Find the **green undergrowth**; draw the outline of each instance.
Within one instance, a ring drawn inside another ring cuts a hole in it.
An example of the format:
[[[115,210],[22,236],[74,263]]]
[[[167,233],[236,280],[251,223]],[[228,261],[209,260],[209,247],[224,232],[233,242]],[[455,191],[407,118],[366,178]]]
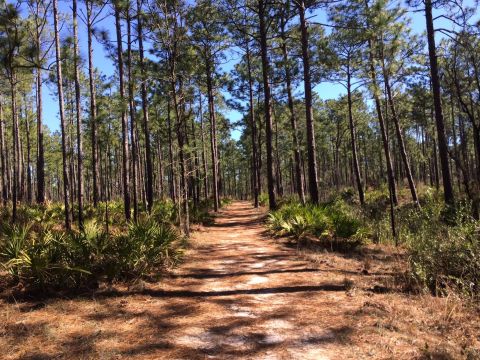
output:
[[[343,243],[350,246],[356,246],[360,244],[364,241],[364,230],[360,216],[354,208],[341,201],[335,201],[320,205],[302,205],[293,201],[285,201],[278,210],[269,213],[267,221],[268,228],[274,235],[281,236],[292,236],[295,240],[300,240],[308,236],[317,238],[321,241],[325,241],[332,246],[335,244]]]
[[[21,282],[27,287],[44,289],[48,288],[59,289],[85,287],[94,287],[101,281],[130,281],[153,275],[162,269],[175,265],[181,258],[187,240],[178,230],[180,212],[176,204],[170,200],[162,200],[154,203],[149,215],[140,204],[140,214],[136,222],[126,222],[122,201],[100,202],[96,208],[91,205],[84,206],[84,227],[80,230],[74,219],[73,228],[69,233],[64,229],[64,205],[57,203],[49,203],[42,205],[24,205],[18,207],[16,225],[11,225],[11,207],[7,206],[0,209],[0,270],[9,274],[13,283]],[[192,200],[189,204],[190,223],[208,225],[215,221],[211,211],[213,207],[212,199],[207,199],[194,204]],[[226,198],[221,200],[221,206],[228,206],[233,200]],[[72,214],[76,215],[77,209],[73,208]]]
[[[107,233],[102,225],[93,220],[88,220],[82,231],[73,231],[69,233],[47,227],[41,229],[26,225],[5,226],[2,230],[0,254],[2,267],[16,280],[32,287],[73,288],[83,286],[91,286],[97,283],[100,278],[109,282],[117,280],[134,279],[149,275],[153,270],[173,265],[180,259],[182,252],[182,237],[175,227],[168,223],[157,222],[151,217],[145,217],[135,223],[131,223],[124,229]]]
[[[477,298],[480,294],[480,221],[473,218],[470,203],[461,200],[453,207],[446,207],[441,194],[434,189],[425,187],[420,190],[420,207],[416,207],[410,202],[408,189],[399,190],[400,205],[394,209],[398,244],[406,249],[410,271],[410,279],[415,288],[422,288],[438,295],[445,295],[452,289],[466,296]],[[328,202],[318,206],[310,205],[303,206],[294,199],[282,199],[278,210],[269,213],[267,223],[268,229],[276,236],[290,236],[294,239],[300,240],[306,237],[315,237],[319,242],[343,244],[342,249],[369,243],[386,244],[395,245],[395,240],[392,235],[388,190],[384,189],[366,192],[366,203],[362,208],[356,200],[355,192],[349,189],[333,196]]]

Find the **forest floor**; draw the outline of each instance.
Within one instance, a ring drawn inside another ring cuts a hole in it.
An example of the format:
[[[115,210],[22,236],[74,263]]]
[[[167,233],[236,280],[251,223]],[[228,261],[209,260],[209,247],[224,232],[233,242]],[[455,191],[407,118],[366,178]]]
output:
[[[480,344],[479,314],[454,297],[440,298],[403,292],[396,284],[394,274],[405,270],[405,255],[389,247],[371,246],[349,253],[315,250],[293,246],[285,239],[272,239],[265,231],[263,221],[265,213],[254,209],[248,202],[235,202],[220,212],[213,226],[197,229],[183,264],[158,281],[130,287],[118,286],[83,296],[44,299],[40,302],[25,301],[17,302],[4,295],[0,303],[0,358],[7,359],[313,359],[476,359],[475,350]]]

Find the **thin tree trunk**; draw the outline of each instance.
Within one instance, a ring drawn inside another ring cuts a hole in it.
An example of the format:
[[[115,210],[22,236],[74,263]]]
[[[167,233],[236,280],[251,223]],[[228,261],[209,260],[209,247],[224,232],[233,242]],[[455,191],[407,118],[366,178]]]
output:
[[[347,91],[348,109],[349,125],[350,131],[351,143],[353,162],[353,169],[355,174],[355,178],[359,197],[360,204],[363,206],[365,202],[363,184],[360,172],[357,151],[356,136],[355,123],[353,118],[352,103],[351,80],[351,75],[350,68],[348,65],[347,74]]]
[[[128,87],[128,98],[130,118],[130,128],[131,150],[131,176],[133,200],[133,216],[135,223],[138,219],[138,199],[137,172],[138,168],[137,153],[138,151],[136,137],[136,123],[135,114],[133,77],[132,70],[131,33],[131,29],[130,4],[127,4],[126,12],[127,26],[127,55]]]
[[[122,151],[123,155],[122,164],[123,195],[124,201],[124,207],[125,217],[127,221],[131,219],[130,209],[129,172],[128,125],[126,113],[124,106],[125,95],[124,86],[123,52],[122,47],[122,39],[120,19],[120,4],[118,0],[114,1],[115,20],[117,44],[117,55],[119,78],[119,90],[122,109],[121,119],[122,123]]]
[[[309,45],[309,37],[305,15],[305,1],[301,0],[296,2],[299,11],[301,35],[302,55],[304,79],[305,98],[306,118],[307,140],[308,172],[309,176],[309,184],[310,200],[315,204],[319,204],[318,181],[316,154],[315,135],[313,113],[311,77],[310,72]]]
[[[428,43],[432,88],[435,113],[435,120],[437,132],[439,154],[442,171],[444,194],[445,202],[450,205],[453,205],[455,201],[449,166],[448,153],[448,146],[444,122],[441,99],[441,90],[438,69],[435,40],[435,33],[432,14],[432,0],[425,0],[425,11]]]
[[[383,114],[381,101],[379,94],[380,90],[377,81],[377,76],[375,66],[374,38],[370,38],[368,41],[369,63],[370,77],[373,90],[372,90],[381,133],[383,147],[386,162],[388,183],[391,190],[390,192],[394,205],[398,204],[397,192],[395,179],[392,164],[388,141],[388,136]],[[366,10],[369,11],[369,0],[364,0]],[[371,27],[368,21],[367,22],[367,27]]]
[[[218,152],[216,136],[216,120],[214,98],[213,92],[212,75],[212,71],[209,57],[206,60],[207,89],[210,123],[211,146],[212,166],[212,174],[214,205],[214,211],[217,212],[220,206],[219,185],[218,177],[219,173],[218,166],[219,166],[218,159]]]
[[[275,105],[272,98],[272,113],[274,122],[275,130],[275,162],[276,176],[277,193],[279,196],[283,196],[283,184],[281,168],[281,164],[279,155],[278,134],[278,118],[276,114]]]
[[[298,137],[297,121],[295,113],[292,91],[291,76],[285,32],[285,22],[282,17],[281,31],[282,45],[281,44],[285,71],[285,77],[289,112],[290,110],[290,118],[292,133],[294,160],[294,169],[296,189],[297,193],[302,204],[305,204],[305,194],[303,184],[304,181],[300,163],[300,147]]]
[[[210,148],[211,152],[212,172],[212,187],[214,207],[214,211],[217,212],[220,206],[219,197],[220,197],[219,190],[219,166],[218,157],[217,138],[216,119],[212,80],[211,71],[210,60],[206,59],[207,87],[207,95],[209,115],[210,129]]]
[[[183,120],[185,122],[184,111],[180,115],[180,105],[178,101],[178,95],[176,89],[175,82],[172,80],[171,83],[173,95],[174,107],[175,114],[176,120],[176,127],[177,139],[179,147],[179,158],[181,174],[180,185],[181,189],[179,192],[179,198],[183,197],[183,210],[184,216],[183,227],[185,235],[189,236],[190,231],[189,224],[189,216],[188,193],[188,185],[187,166],[185,156],[184,140],[185,141],[183,130],[184,128]],[[175,79],[176,78],[174,69],[171,70],[172,79]]]
[[[57,81],[57,86],[59,101],[59,108],[61,129],[62,147],[62,156],[63,162],[62,166],[63,174],[63,182],[65,214],[65,225],[67,230],[70,230],[71,224],[70,214],[68,173],[67,166],[66,133],[64,109],[63,85],[62,80],[62,69],[60,45],[59,33],[57,0],[53,0],[54,30],[56,59]]]
[[[249,110],[251,130],[252,152],[252,164],[251,168],[252,174],[252,187],[254,199],[254,204],[255,208],[259,208],[259,189],[258,182],[257,151],[257,144],[256,142],[257,132],[254,109],[253,90],[253,81],[251,65],[251,56],[249,42],[247,39],[246,44],[246,52],[247,68],[249,87]]]
[[[170,100],[168,100],[167,103],[167,117],[168,131],[169,151],[170,173],[170,195],[173,202],[176,203],[176,190],[175,175],[174,169],[173,146],[172,131],[171,120],[171,116],[170,111],[171,113],[170,104]]]
[[[28,108],[26,96],[24,96],[25,108],[25,128],[26,132],[27,158],[27,200],[28,204],[31,204],[33,199],[33,186],[32,182],[31,161],[31,149],[30,128],[28,112]]]
[[[200,167],[198,153],[196,136],[195,125],[195,120],[193,116],[191,125],[192,129],[193,146],[194,166],[195,178],[193,186],[194,192],[195,193],[194,200],[195,205],[198,205],[200,200]]]
[[[93,47],[92,43],[93,31],[93,21],[92,16],[93,0],[86,0],[87,20],[87,32],[88,54],[89,79],[90,99],[90,117],[91,127],[92,173],[93,187],[92,191],[94,207],[97,207],[99,199],[98,176],[99,172],[98,167],[98,155],[97,132],[97,123],[96,125],[97,118],[96,95],[95,80],[93,60]]]
[[[81,98],[79,74],[78,63],[78,35],[77,12],[77,0],[73,0],[72,8],[73,20],[74,62],[75,99],[76,115],[77,137],[77,191],[78,213],[78,223],[81,230],[83,227],[83,206],[84,190],[83,167],[83,146],[82,142],[81,105]]]
[[[41,69],[37,68],[36,72],[37,112],[37,162],[36,166],[37,178],[37,194],[36,199],[37,203],[42,204],[45,202],[45,165],[44,146],[43,119],[43,107],[42,84],[42,80]],[[37,39],[38,43],[41,40]]]
[[[6,165],[6,161],[4,149],[5,149],[5,137],[4,130],[3,107],[3,100],[0,96],[0,155],[1,177],[1,187],[2,201],[4,206],[6,205],[8,197],[7,184],[7,175],[8,169]]]
[[[417,193],[414,180],[412,175],[410,163],[408,158],[404,141],[402,131],[400,127],[399,120],[396,109],[391,89],[389,76],[388,76],[386,68],[385,69],[384,58],[382,63],[384,79],[387,96],[387,99],[394,122],[397,138],[398,143],[402,159],[404,165],[409,186],[413,202],[418,206],[419,205]],[[382,47],[382,53],[383,51],[383,45]]]
[[[269,199],[269,207],[272,211],[277,208],[275,189],[275,182],[273,166],[272,126],[271,110],[271,93],[269,80],[270,68],[270,63],[268,57],[267,35],[266,18],[266,9],[267,5],[264,0],[258,0],[258,12],[260,27],[260,37],[261,57],[263,81],[264,98],[265,108],[265,126],[266,144],[267,166],[267,183]]]
[[[141,5],[141,1],[137,0],[137,29],[139,48],[139,54],[141,77],[141,93],[142,101],[143,123],[143,128],[145,141],[146,181],[146,199],[148,212],[151,212],[153,204],[153,171],[152,158],[150,146],[150,135],[148,111],[147,86],[147,80],[144,62],[143,32],[143,15]]]
[[[203,118],[202,97],[201,91],[199,94],[199,102],[200,122],[201,130],[202,152],[202,157],[203,171],[204,185],[204,189],[205,199],[209,198],[208,173],[207,160],[207,158],[205,142],[205,134]]]

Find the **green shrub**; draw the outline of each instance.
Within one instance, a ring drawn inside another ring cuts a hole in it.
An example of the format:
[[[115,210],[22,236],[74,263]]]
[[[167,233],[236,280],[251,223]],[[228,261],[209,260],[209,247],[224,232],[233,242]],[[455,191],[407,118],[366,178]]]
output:
[[[173,223],[176,218],[176,207],[173,201],[169,200],[159,201],[154,203],[152,209],[152,215],[157,221],[167,223]]]
[[[480,292],[480,248],[479,225],[477,221],[471,219],[454,226],[438,221],[425,222],[423,226],[416,229],[416,233],[410,233],[407,245],[409,252],[409,261],[412,274],[417,281],[435,294],[445,294],[450,287],[470,296],[478,296]]]
[[[259,196],[259,205],[262,206],[267,206],[269,202],[269,197],[267,193],[261,193]]]
[[[110,253],[106,257],[106,264],[107,274],[110,279],[135,276],[136,277],[146,275],[154,268],[167,265],[178,260],[179,252],[174,250],[174,242],[178,241],[181,237],[177,230],[170,225],[156,222],[149,218],[135,223],[130,224],[127,234],[114,238]]]
[[[49,286],[66,288],[90,284],[100,278],[105,276],[110,280],[145,276],[156,268],[170,265],[178,261],[181,254],[179,246],[182,238],[178,231],[170,224],[157,222],[151,216],[129,225],[126,233],[122,235],[110,236],[103,232],[102,228],[93,220],[86,221],[83,231],[67,233],[45,229],[37,232],[28,227],[13,226],[5,229],[2,234],[2,243],[0,250],[1,264],[14,278],[28,285],[44,287]]]
[[[350,215],[340,212],[334,212],[331,217],[333,222],[334,232],[335,236],[338,237],[347,239],[355,235],[359,231],[361,223],[358,219]]]
[[[226,197],[222,198],[221,199],[221,206],[227,206],[232,204],[233,202],[234,201],[230,198]]]
[[[309,225],[309,229],[312,234],[318,237],[329,235],[333,227],[332,219],[328,215],[325,208],[317,207],[311,207],[306,213],[306,220]]]
[[[286,221],[284,225],[285,231],[286,233],[292,235],[295,239],[300,239],[306,235],[309,229],[309,225],[306,220],[304,216],[300,215],[294,215],[287,223]]]
[[[47,231],[40,234],[32,233],[29,228],[22,228],[13,226],[11,230],[3,234],[6,236],[5,242],[0,254],[1,257],[6,260],[2,265],[8,271],[16,278],[28,284],[38,285],[43,286],[47,284],[70,285],[74,275],[79,273],[88,274],[88,270],[79,267],[69,261],[69,253],[73,248],[67,245],[68,238],[58,233],[54,233]]]
[[[436,294],[445,294],[448,290],[453,288],[466,295],[476,297],[480,296],[480,222],[471,216],[472,208],[470,202],[460,201],[453,207],[446,207],[441,196],[435,189],[428,188],[420,195],[421,209],[408,202],[395,208],[396,227],[399,244],[405,247],[409,256],[410,273],[416,284]],[[267,219],[267,225],[270,232],[278,236],[291,236],[297,240],[309,235],[314,236],[336,248],[349,250],[367,240],[379,243],[393,243],[390,220],[388,192],[384,189],[366,193],[366,207],[360,207],[337,196],[330,202],[319,206],[307,205],[303,206],[295,201],[284,201],[278,210],[270,212]]]
[[[291,202],[284,205],[277,210],[269,213],[267,220],[267,225],[270,231],[279,236],[291,235],[298,239],[308,235],[312,235],[318,237],[327,237],[332,236],[347,239],[357,234],[360,228],[361,222],[354,214],[347,209],[347,205],[342,201],[338,201],[322,206],[306,205],[304,206],[297,202]]]
[[[211,209],[213,209],[213,201],[209,199],[210,200],[204,200],[195,205],[192,201],[189,205],[189,212],[190,222],[192,223],[206,225],[211,225],[214,221],[214,217],[211,212]],[[223,199],[222,202],[223,205]]]
[[[273,234],[280,235],[286,235],[282,232],[283,230],[283,226],[284,222],[283,215],[281,212],[270,212],[267,216],[267,227]]]

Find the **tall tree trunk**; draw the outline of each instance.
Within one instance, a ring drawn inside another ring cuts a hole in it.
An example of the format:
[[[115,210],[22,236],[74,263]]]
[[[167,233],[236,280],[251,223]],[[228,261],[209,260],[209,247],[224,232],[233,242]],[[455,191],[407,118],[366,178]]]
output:
[[[205,199],[207,200],[209,196],[208,175],[207,158],[205,142],[205,134],[203,118],[202,95],[200,91],[199,94],[199,105],[201,133],[202,151],[203,176],[204,182],[204,191]]]
[[[130,198],[129,183],[130,179],[129,168],[129,157],[128,134],[128,125],[125,107],[124,73],[123,64],[122,36],[120,18],[120,4],[119,0],[115,0],[114,5],[115,20],[117,47],[117,55],[119,78],[119,89],[122,112],[121,116],[122,126],[122,153],[123,157],[122,162],[122,171],[123,189],[124,207],[125,217],[128,222],[131,218],[130,207]]]
[[[285,77],[289,111],[290,113],[290,120],[292,133],[294,160],[294,170],[296,189],[297,193],[302,204],[305,204],[305,194],[303,184],[304,181],[300,163],[300,147],[298,137],[297,121],[295,113],[292,89],[291,71],[289,61],[285,30],[285,22],[282,17],[281,31],[282,45],[281,44],[285,73]]]
[[[260,39],[261,57],[265,110],[265,128],[266,144],[267,166],[267,183],[269,199],[269,206],[271,210],[275,210],[277,206],[275,190],[275,182],[273,164],[272,128],[271,107],[271,92],[269,80],[270,68],[270,64],[268,56],[267,36],[266,13],[267,3],[263,0],[258,0],[258,12],[260,28]]]
[[[99,199],[98,174],[99,174],[98,163],[98,154],[97,131],[97,123],[96,125],[97,118],[96,95],[95,80],[93,60],[93,47],[92,43],[93,31],[93,21],[92,16],[93,0],[86,0],[87,20],[87,32],[88,54],[89,79],[90,101],[90,111],[91,133],[92,169],[92,175],[93,185],[92,194],[94,207],[97,207]]]
[[[394,101],[390,84],[390,80],[387,71],[385,67],[385,60],[383,57],[383,44],[382,47],[382,64],[384,79],[385,86],[387,95],[387,99],[394,122],[397,139],[402,159],[404,165],[409,186],[413,202],[418,206],[419,205],[417,193],[414,180],[412,175],[410,163],[408,158],[406,148],[403,137],[402,131],[400,127],[399,119],[397,113]]]
[[[198,152],[195,126],[196,128],[194,116],[192,116],[191,128],[192,128],[193,149],[194,165],[194,169],[195,175],[193,187],[195,196],[194,197],[194,202],[196,206],[198,206],[200,199],[200,168]]]
[[[447,204],[452,205],[454,204],[454,195],[449,166],[448,153],[448,147],[441,101],[441,90],[438,69],[435,40],[435,33],[432,14],[432,0],[425,0],[425,12],[427,32],[428,45],[432,88],[435,113],[435,120],[437,132],[439,154],[442,171],[444,194],[444,199]]]
[[[175,177],[174,164],[173,147],[172,130],[171,121],[171,117],[170,100],[167,100],[167,117],[168,131],[169,151],[170,173],[169,179],[170,185],[170,195],[173,202],[176,203],[177,199],[176,192],[176,186]]]
[[[138,169],[138,152],[136,136],[136,120],[135,115],[133,75],[132,70],[132,55],[131,46],[132,42],[131,35],[131,24],[130,5],[128,2],[126,10],[127,30],[127,59],[128,83],[128,98],[130,118],[130,128],[131,150],[131,176],[133,200],[133,215],[134,221],[138,221],[138,179],[137,175]]]
[[[158,157],[158,175],[159,181],[158,185],[159,185],[158,193],[158,197],[161,199],[165,198],[164,197],[164,171],[163,158],[162,149],[160,141],[160,136],[157,137]]]
[[[309,178],[309,184],[310,200],[315,204],[319,204],[318,181],[315,138],[313,113],[312,92],[310,69],[309,48],[309,37],[305,14],[305,0],[296,1],[299,12],[301,36],[302,54],[304,78],[305,99],[306,117],[307,141],[308,170]]]
[[[146,183],[146,199],[148,212],[151,212],[153,204],[153,173],[152,156],[150,146],[150,135],[148,111],[147,86],[147,79],[144,61],[143,32],[143,16],[141,4],[141,0],[137,0],[137,29],[139,48],[139,54],[141,77],[141,93],[142,101],[143,123],[143,128],[145,141]]]
[[[217,139],[215,106],[214,101],[213,87],[212,70],[211,61],[207,53],[206,65],[207,85],[207,90],[209,110],[210,125],[211,145],[212,167],[212,174],[214,205],[214,211],[217,212],[220,206],[219,183],[218,178],[219,172],[218,167],[219,165],[218,160],[218,156]]]
[[[3,100],[0,96],[0,155],[1,177],[1,186],[2,202],[5,207],[8,198],[7,183],[7,176],[8,170],[6,162],[5,153],[5,137],[4,130],[3,107]]]
[[[16,142],[17,160],[18,160],[17,164],[18,182],[18,187],[17,198],[19,202],[22,202],[24,198],[24,159],[22,143],[22,137],[20,131],[19,121],[19,117],[21,114],[21,101],[19,106],[18,102],[16,105],[17,108],[15,112],[16,112],[16,119],[14,124],[16,136],[15,135]]]
[[[278,118],[276,113],[275,106],[273,99],[272,100],[272,112],[275,129],[275,174],[277,190],[277,193],[280,197],[283,196],[283,184],[281,166],[280,158],[279,154],[278,135]]]
[[[42,204],[45,202],[45,160],[44,149],[43,116],[43,107],[42,84],[42,73],[40,67],[36,71],[36,90],[37,94],[36,98],[37,104],[37,162],[36,166],[37,188],[37,194],[36,199],[37,203]],[[38,43],[41,39],[37,39]]]
[[[360,169],[358,159],[356,139],[356,134],[355,123],[353,117],[353,113],[352,109],[353,105],[352,97],[351,84],[351,75],[350,68],[348,65],[347,74],[347,91],[348,109],[349,125],[350,131],[351,143],[353,162],[353,171],[354,169],[356,183],[359,196],[360,204],[363,206],[365,202],[363,184],[360,172]]]
[[[57,0],[53,0],[54,30],[55,44],[57,79],[57,86],[59,101],[60,125],[61,125],[62,153],[63,186],[64,194],[63,192],[65,211],[65,225],[67,230],[70,230],[71,226],[69,196],[69,188],[67,156],[66,141],[66,129],[65,125],[64,102],[62,76],[62,70],[61,55],[59,33]]]
[[[183,97],[178,95],[174,79],[176,79],[175,70],[171,69],[172,80],[171,84],[173,96],[176,124],[175,124],[179,148],[178,152],[181,172],[180,175],[179,200],[182,201],[184,218],[183,223],[184,234],[188,237],[190,232],[189,221],[188,189],[188,184],[187,165],[185,155],[185,134],[183,134],[185,117],[185,112],[180,109],[180,105],[178,99]],[[181,94],[182,90],[180,85],[179,93]]]
[[[248,38],[246,41],[246,52],[247,68],[249,88],[249,110],[251,131],[252,151],[252,164],[251,168],[252,174],[252,187],[254,199],[254,204],[255,208],[259,208],[259,193],[258,178],[257,155],[257,142],[256,144],[257,130],[254,110],[253,89],[253,81],[251,65],[251,56]]]
[[[381,100],[379,95],[380,91],[377,80],[377,75],[375,67],[375,58],[374,39],[369,37],[368,42],[369,69],[372,89],[378,121],[380,126],[383,148],[385,156],[387,171],[387,178],[390,191],[390,195],[392,198],[394,205],[398,204],[397,192],[390,151],[389,147],[387,131],[385,123]],[[369,12],[369,0],[364,0],[366,11]],[[367,21],[367,28],[371,27],[367,19]]]
[[[33,191],[31,161],[31,147],[30,130],[30,126],[28,112],[28,103],[26,98],[26,94],[24,94],[25,116],[26,143],[27,147],[27,200],[28,204],[31,204],[33,199]]]
[[[379,92],[376,77],[376,72],[374,62],[373,47],[372,42],[373,41],[369,40],[369,44],[370,60],[369,58],[370,75],[372,83],[375,105],[377,116],[379,122],[382,141],[383,148],[386,162],[387,172],[387,178],[389,186],[391,190],[390,192],[394,205],[398,204],[396,185],[393,169],[390,152],[388,140],[387,130],[385,126],[385,122],[380,98],[378,92]]]
[[[83,167],[83,152],[82,135],[81,112],[82,112],[81,105],[81,98],[79,74],[78,63],[79,54],[78,53],[78,35],[77,12],[77,0],[73,0],[72,8],[73,22],[74,59],[75,102],[76,112],[77,140],[77,191],[78,213],[78,223],[81,230],[83,227],[83,208],[84,190]]]

